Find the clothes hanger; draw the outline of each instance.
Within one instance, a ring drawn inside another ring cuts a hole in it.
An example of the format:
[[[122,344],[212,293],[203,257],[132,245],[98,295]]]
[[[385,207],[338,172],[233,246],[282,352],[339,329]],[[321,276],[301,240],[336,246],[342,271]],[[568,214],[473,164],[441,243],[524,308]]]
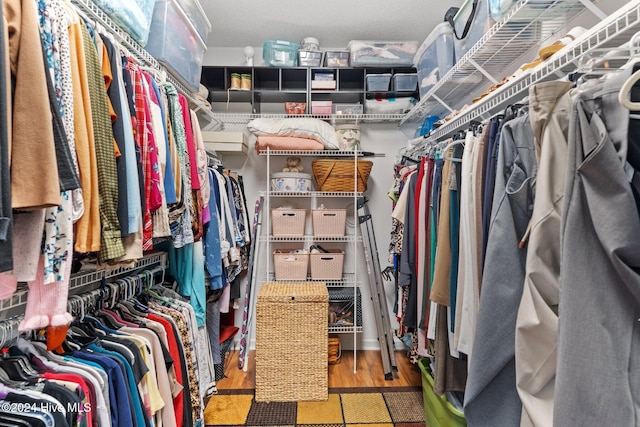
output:
[[[624,82],[619,92],[618,96],[618,100],[622,106],[632,111],[636,111],[640,110],[640,102],[635,102],[630,100],[631,90],[633,87],[640,79],[640,70],[637,70]]]
[[[37,373],[30,364],[25,355],[14,356],[10,355],[7,340],[7,336],[11,337],[13,334],[13,323],[9,322],[8,324],[2,324],[3,340],[7,346],[2,347],[0,361],[0,367],[9,380],[19,382],[25,382],[30,383],[37,377]]]
[[[464,146],[465,140],[463,139],[455,139],[445,147],[442,151],[443,155],[443,159],[446,160],[458,163],[459,163],[463,162],[461,158],[454,158],[447,155],[447,154],[450,150],[451,149],[458,145],[460,145]]]
[[[125,325],[121,323],[112,314],[104,311],[100,311],[93,316],[103,323],[108,328],[112,330],[118,330]]]
[[[568,75],[569,80],[574,82],[579,86],[594,78],[600,78],[612,73],[618,72],[628,68],[640,54],[640,31],[631,37],[629,41],[620,47],[615,49],[605,48],[594,48],[580,57],[576,71]]]
[[[15,358],[9,355],[9,347],[13,338],[13,326],[12,319],[8,319],[10,320],[0,323],[0,330],[2,334],[2,340],[3,346],[0,352],[1,356],[0,361],[0,381],[8,385],[8,382],[21,383],[28,383],[30,379],[26,372],[26,367],[23,361]]]
[[[157,84],[159,86],[167,82],[167,72],[164,70],[160,70],[154,67],[138,65],[138,67],[140,70],[148,72],[155,79]]]

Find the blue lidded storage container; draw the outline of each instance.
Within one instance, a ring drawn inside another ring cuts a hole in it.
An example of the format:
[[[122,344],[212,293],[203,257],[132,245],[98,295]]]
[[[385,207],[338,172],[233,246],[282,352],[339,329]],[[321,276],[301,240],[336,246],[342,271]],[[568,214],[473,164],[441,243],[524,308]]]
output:
[[[286,41],[276,40],[266,40],[263,45],[263,58],[265,65],[276,67],[294,67],[298,66],[298,54],[300,47],[298,44]]]

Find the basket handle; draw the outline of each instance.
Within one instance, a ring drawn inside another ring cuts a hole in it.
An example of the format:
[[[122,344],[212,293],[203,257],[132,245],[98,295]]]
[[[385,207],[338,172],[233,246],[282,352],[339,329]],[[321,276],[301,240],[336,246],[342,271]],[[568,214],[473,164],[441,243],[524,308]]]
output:
[[[320,176],[316,176],[316,180],[318,185],[318,188],[322,187],[322,186],[325,182],[327,180],[336,164],[335,160],[334,162],[333,160],[330,167],[322,171],[318,171],[321,173],[317,174]]]

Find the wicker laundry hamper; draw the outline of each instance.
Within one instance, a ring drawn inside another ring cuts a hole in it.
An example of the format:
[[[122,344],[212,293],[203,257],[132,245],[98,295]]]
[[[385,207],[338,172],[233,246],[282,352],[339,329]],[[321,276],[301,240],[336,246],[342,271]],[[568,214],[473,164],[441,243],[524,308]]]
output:
[[[327,323],[328,301],[328,293],[325,282],[299,282],[297,283],[265,283],[258,293],[256,309],[256,333],[255,402],[317,401],[328,400],[328,327]]]

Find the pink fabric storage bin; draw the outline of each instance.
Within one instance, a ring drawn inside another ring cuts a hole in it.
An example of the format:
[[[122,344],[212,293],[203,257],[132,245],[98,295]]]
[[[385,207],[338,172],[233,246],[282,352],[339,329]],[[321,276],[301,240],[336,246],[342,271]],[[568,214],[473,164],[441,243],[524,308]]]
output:
[[[312,101],[312,114],[332,114],[332,101]]]

